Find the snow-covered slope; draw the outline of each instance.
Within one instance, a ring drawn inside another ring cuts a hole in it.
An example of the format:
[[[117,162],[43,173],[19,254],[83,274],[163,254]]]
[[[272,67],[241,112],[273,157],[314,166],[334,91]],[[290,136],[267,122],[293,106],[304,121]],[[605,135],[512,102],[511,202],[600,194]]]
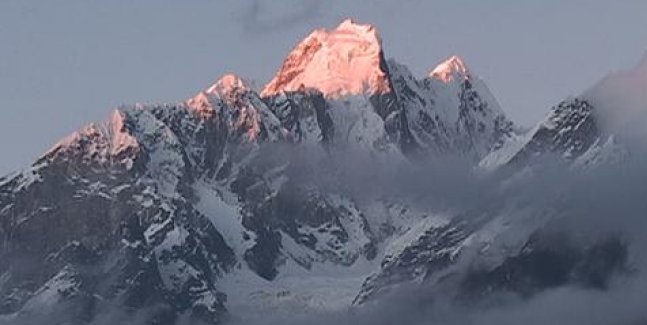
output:
[[[453,56],[437,66],[425,79],[417,80],[406,67],[392,60],[389,61],[389,69],[397,98],[402,108],[397,118],[402,126],[401,136],[408,147],[413,150],[435,154],[442,153],[452,153],[466,156],[471,159],[479,159],[514,135],[512,124],[505,116],[498,103],[482,80],[476,78],[460,58]]]
[[[419,80],[404,66],[393,60],[386,61],[378,33],[373,26],[358,24],[350,20],[346,20],[333,30],[317,30],[296,46],[290,53],[277,74],[265,87],[261,95],[272,100],[276,97],[295,97],[289,93],[302,93],[301,97],[309,98],[314,93],[321,93],[326,102],[335,132],[327,132],[334,142],[356,145],[368,151],[385,152],[402,151],[403,155],[458,154],[473,159],[480,159],[494,147],[499,145],[512,134],[512,125],[485,84],[471,72],[460,58],[453,56],[437,66],[426,78]]]
[[[327,97],[337,97],[351,95],[385,93],[390,91],[387,73],[383,68],[383,56],[380,37],[375,27],[356,23],[348,19],[332,30],[319,29],[313,32],[307,37],[289,54],[278,73],[263,90],[261,96],[268,97],[283,91],[296,91],[312,88],[319,90]]]
[[[493,152],[483,160],[482,166],[489,167],[519,163],[526,163],[531,160],[547,155],[553,155],[560,156],[568,160],[575,159],[581,155],[597,142],[602,135],[594,114],[593,106],[586,101],[575,98],[563,102],[552,108],[549,115],[533,129],[526,134],[506,143],[507,145]]]

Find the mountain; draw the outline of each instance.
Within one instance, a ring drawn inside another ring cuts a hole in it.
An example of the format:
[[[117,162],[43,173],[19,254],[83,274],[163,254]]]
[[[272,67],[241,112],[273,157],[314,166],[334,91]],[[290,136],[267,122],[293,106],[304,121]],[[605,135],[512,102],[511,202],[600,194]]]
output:
[[[486,166],[490,164],[524,164],[543,155],[550,154],[558,155],[570,160],[580,157],[602,140],[603,135],[594,113],[594,108],[588,101],[574,98],[562,102],[552,108],[548,116],[527,134],[509,142],[508,147],[503,147],[491,153],[492,157],[486,157],[483,163]]]
[[[498,146],[513,134],[513,123],[508,120],[494,97],[483,81],[474,75],[460,58],[453,56],[432,70],[427,78],[416,80],[406,67],[392,60],[388,63],[396,95],[401,108],[397,118],[403,126],[399,132],[409,148],[418,152],[430,152],[436,154],[460,154],[477,161]]]
[[[642,127],[647,120],[645,105],[647,98],[643,89],[647,83],[647,55],[634,67],[627,70],[611,73],[578,96],[569,98],[552,107],[547,117],[528,132],[510,137],[506,143],[493,151],[481,161],[481,167],[494,168],[509,164],[526,164],[530,160],[535,160],[548,154],[561,157],[577,166],[585,166],[593,164],[616,162],[623,159],[629,154],[627,144],[644,138],[645,134]]]
[[[244,320],[269,313],[338,309],[360,306],[407,282],[460,286],[454,293],[485,295],[489,286],[526,292],[547,286],[529,265],[548,254],[550,262],[560,263],[563,256],[554,252],[566,246],[544,244],[552,238],[542,230],[558,215],[548,207],[519,208],[523,199],[508,199],[506,186],[491,185],[485,196],[466,198],[459,211],[443,201],[453,190],[441,182],[451,168],[432,167],[441,160],[469,167],[456,174],[482,173],[485,168],[529,166],[531,158],[555,153],[569,160],[601,158],[600,149],[615,146],[614,138],[602,130],[588,99],[571,99],[554,107],[549,116],[528,133],[518,133],[484,82],[475,75],[459,57],[452,56],[419,79],[395,59],[386,59],[377,28],[346,20],[332,30],[315,30],[291,51],[274,78],[258,93],[239,77],[229,73],[193,97],[175,104],[123,106],[115,110],[107,121],[88,125],[56,144],[29,167],[0,179],[0,262],[0,289],[0,320],[84,324],[114,317],[114,311],[152,324],[169,324],[188,319],[220,324],[231,318]],[[571,248],[579,258],[559,271],[564,283],[596,284],[578,270],[587,263],[598,265],[603,283],[623,265],[623,244],[610,240]],[[596,247],[620,251],[618,259],[597,256]],[[464,266],[477,262],[488,266],[487,271],[466,273]],[[510,289],[502,278],[513,277],[521,284]],[[537,286],[523,286],[524,279],[538,280]],[[460,273],[460,282],[444,280]]]
[[[295,47],[287,57],[277,74],[262,91],[261,95],[266,98],[293,93],[320,92],[331,108],[330,114],[336,128],[336,135],[328,138],[338,143],[358,144],[370,150],[384,151],[395,150],[394,143],[405,156],[435,153],[466,155],[472,159],[479,159],[512,133],[512,124],[505,116],[498,103],[485,84],[468,70],[460,58],[454,56],[439,65],[426,78],[419,80],[410,73],[407,68],[393,60],[386,61],[378,32],[373,26],[359,24],[346,20],[332,30],[316,30]]]

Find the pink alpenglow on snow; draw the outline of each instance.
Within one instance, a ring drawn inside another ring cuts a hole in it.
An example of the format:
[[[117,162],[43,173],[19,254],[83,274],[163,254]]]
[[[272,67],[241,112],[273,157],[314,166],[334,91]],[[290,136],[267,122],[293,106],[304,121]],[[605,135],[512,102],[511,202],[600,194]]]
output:
[[[232,92],[238,90],[250,90],[249,86],[245,83],[243,79],[234,74],[224,74],[219,80],[206,90],[207,94],[217,95],[221,96]]]
[[[456,56],[452,56],[440,64],[428,74],[431,77],[440,80],[446,83],[456,80],[464,79],[470,77],[471,74],[467,66],[460,57]]]
[[[200,92],[194,97],[187,101],[187,105],[202,115],[209,116],[214,113],[214,108],[210,97],[215,97],[224,100],[241,91],[246,91],[250,89],[246,82],[241,78],[234,74],[225,74],[216,82],[205,90]]]
[[[69,155],[78,157],[87,162],[92,161],[102,164],[118,163],[123,165],[130,169],[133,165],[134,158],[140,149],[138,141],[125,126],[126,113],[120,110],[114,110],[109,120],[101,123],[92,123],[68,136],[57,143],[50,149],[43,156],[60,157],[66,160]]]
[[[278,73],[265,87],[261,94],[264,98],[285,91],[297,91],[309,88],[313,88],[322,92],[327,98],[335,98],[350,95],[390,93],[391,89],[386,72],[382,69],[384,65],[380,37],[375,27],[366,24],[359,24],[347,19],[333,30],[319,29],[314,31],[293,49],[284,62]]]

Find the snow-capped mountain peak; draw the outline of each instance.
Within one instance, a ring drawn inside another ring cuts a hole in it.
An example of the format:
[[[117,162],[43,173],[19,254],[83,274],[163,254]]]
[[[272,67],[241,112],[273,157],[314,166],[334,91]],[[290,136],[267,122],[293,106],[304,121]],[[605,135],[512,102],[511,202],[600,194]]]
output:
[[[244,93],[251,91],[251,87],[240,77],[234,74],[229,73],[224,75],[213,84],[190,99],[186,102],[188,106],[200,114],[207,116],[213,114],[218,102],[224,101],[230,103]]]
[[[454,80],[458,80],[470,77],[471,73],[469,69],[462,59],[455,55],[447,59],[432,70],[429,74],[430,77],[440,80],[444,82],[450,82]]]
[[[250,88],[244,80],[238,76],[234,74],[229,73],[224,75],[216,82],[206,90],[206,94],[212,95],[216,95],[221,96],[228,93],[239,90],[249,90]]]
[[[66,137],[57,143],[48,151],[43,155],[46,157],[65,160],[74,159],[79,159],[84,162],[94,162],[100,165],[121,164],[128,168],[132,167],[134,156],[140,149],[140,145],[135,137],[132,136],[126,124],[127,115],[123,110],[116,109],[112,113],[107,121],[99,123],[92,123]]]
[[[294,48],[285,60],[277,75],[266,85],[261,95],[266,98],[282,91],[296,91],[306,88],[313,88],[319,90],[327,97],[338,97],[348,95],[385,93],[391,91],[384,65],[380,36],[375,27],[365,24],[359,24],[347,18],[333,30],[319,29],[314,31]]]
[[[367,24],[362,24],[358,23],[352,19],[348,18],[343,21],[337,26],[336,31],[344,31],[358,35],[363,35],[367,40],[371,41],[376,39],[380,42],[382,42],[376,29],[373,25]]]

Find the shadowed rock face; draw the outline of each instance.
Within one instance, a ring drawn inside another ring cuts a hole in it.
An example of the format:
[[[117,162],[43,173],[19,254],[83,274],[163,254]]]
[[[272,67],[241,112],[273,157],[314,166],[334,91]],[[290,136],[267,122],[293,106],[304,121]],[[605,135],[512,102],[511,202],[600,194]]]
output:
[[[532,135],[530,140],[510,161],[511,164],[523,164],[534,158],[538,157],[545,154],[550,154],[562,156],[570,160],[577,158],[583,154],[597,142],[599,142],[602,135],[594,114],[594,108],[588,101],[575,98],[571,100],[562,102],[556,106],[552,108],[551,112],[545,121],[541,123]]]
[[[458,67],[452,62],[460,59],[453,57],[438,66],[435,70],[441,69],[442,73],[438,71],[431,73],[429,77],[422,79],[415,78],[407,68],[391,59],[388,64],[395,102],[398,108],[388,119],[393,137],[398,139],[404,151],[413,156],[456,155],[478,161],[494,149],[500,147],[507,138],[514,134],[512,122],[508,120],[485,84],[465,68],[462,63]]]
[[[529,241],[518,255],[507,258],[502,264],[491,270],[471,270],[463,280],[461,286],[461,298],[469,301],[476,302],[482,297],[496,293],[514,293],[525,297],[529,297],[543,290],[567,285],[571,285],[600,290],[606,289],[612,276],[628,270],[627,261],[627,245],[615,237],[597,240],[587,245],[577,245],[569,243],[568,234],[546,234],[536,233]]]
[[[334,134],[334,126],[327,112],[328,104],[319,93],[293,93],[281,98],[267,99],[271,109],[253,93],[242,91],[224,101],[217,97],[208,98],[199,111],[185,104],[128,108],[121,112],[127,126],[119,130],[133,139],[134,150],[104,155],[103,146],[94,145],[92,141],[111,144],[120,134],[81,134],[58,146],[24,172],[4,182],[0,188],[0,235],[2,249],[0,270],[3,280],[0,284],[1,310],[3,314],[30,312],[46,295],[51,308],[70,305],[79,307],[69,318],[78,321],[91,320],[106,302],[135,310],[153,308],[162,314],[153,313],[149,318],[171,323],[178,315],[188,313],[203,321],[218,322],[225,312],[225,294],[218,290],[218,278],[244,265],[262,278],[272,280],[288,256],[282,248],[283,237],[288,236],[317,257],[296,261],[306,269],[317,260],[349,265],[361,256],[374,257],[375,252],[366,221],[353,205],[335,204],[327,192],[290,180],[282,169],[289,160],[285,157],[258,154],[261,146],[277,142],[292,146],[300,144],[326,148]],[[205,195],[197,190],[198,185],[205,187],[217,198],[225,192],[234,197],[242,233],[234,234],[218,228],[219,212],[197,208]],[[357,249],[347,249],[346,244],[355,240],[348,234],[359,229],[366,239]],[[242,252],[224,239],[239,236],[250,245]],[[288,180],[276,188],[277,178]],[[272,128],[280,122],[280,130]]]
[[[414,280],[422,280],[436,273],[445,269],[454,263],[457,257],[457,252],[470,233],[465,224],[458,222],[439,227],[433,227],[426,231],[412,243],[407,246],[396,256],[390,256],[382,261],[380,271],[367,278],[353,304],[360,304],[389,292],[394,286]]]
[[[218,319],[224,309],[222,296],[214,287],[216,276],[231,268],[236,259],[217,229],[191,203],[190,184],[197,175],[210,174],[212,167],[206,168],[203,163],[222,155],[213,152],[224,152],[229,132],[219,129],[223,124],[213,118],[198,132],[194,123],[201,122],[184,107],[126,111],[129,128],[123,131],[137,138],[139,150],[131,153],[135,163],[126,167],[118,161],[81,161],[80,157],[95,157],[84,145],[85,139],[78,143],[66,144],[65,150],[57,149],[44,156],[30,170],[39,179],[28,184],[22,175],[2,187],[2,259],[1,273],[9,279],[0,286],[4,314],[27,309],[52,290],[57,293],[64,286],[66,294],[49,298],[48,304],[55,305],[82,298],[88,305],[82,313],[91,316],[100,303],[112,301],[127,308],[141,309],[161,305],[172,314],[189,309],[206,319]],[[195,303],[205,298],[205,293],[214,298],[207,303]],[[204,133],[222,135],[205,141]],[[169,240],[179,235],[182,239],[169,245]],[[169,196],[164,187],[172,188],[174,194]],[[192,271],[191,275],[183,274],[183,269]],[[168,270],[179,265],[179,270]]]
[[[20,310],[29,312],[30,308],[38,308],[39,297],[49,297],[46,305],[58,308],[69,305],[74,306],[75,312],[69,315],[76,321],[90,320],[106,301],[117,301],[126,308],[141,309],[162,304],[166,306],[164,314],[175,314],[174,310],[188,309],[199,296],[194,290],[200,288],[213,288],[214,275],[229,268],[234,261],[232,252],[216,229],[185,200],[168,201],[156,196],[141,178],[144,171],[137,166],[127,170],[120,166],[103,166],[74,163],[74,156],[46,156],[36,164],[40,180],[18,191],[16,185],[3,186],[2,203],[7,209],[2,219],[3,248],[0,260],[10,262],[2,264],[0,272],[9,279],[0,286],[1,308],[3,313],[10,313]],[[171,263],[183,260],[204,275],[188,279],[181,287],[169,288],[160,274],[160,264]],[[189,231],[182,246],[162,251],[156,250],[164,240],[165,234],[180,227]],[[214,317],[223,310],[222,300],[215,300],[206,316]],[[147,234],[156,224],[165,225],[155,233]],[[149,203],[136,199],[150,197]],[[173,318],[163,317],[171,323]]]
[[[322,94],[314,90],[303,92],[288,92],[278,95],[270,97],[264,99],[272,111],[280,121],[282,126],[288,131],[291,139],[297,142],[307,141],[316,142],[320,141],[325,144],[329,144],[334,137],[334,125],[330,113],[330,108]]]

